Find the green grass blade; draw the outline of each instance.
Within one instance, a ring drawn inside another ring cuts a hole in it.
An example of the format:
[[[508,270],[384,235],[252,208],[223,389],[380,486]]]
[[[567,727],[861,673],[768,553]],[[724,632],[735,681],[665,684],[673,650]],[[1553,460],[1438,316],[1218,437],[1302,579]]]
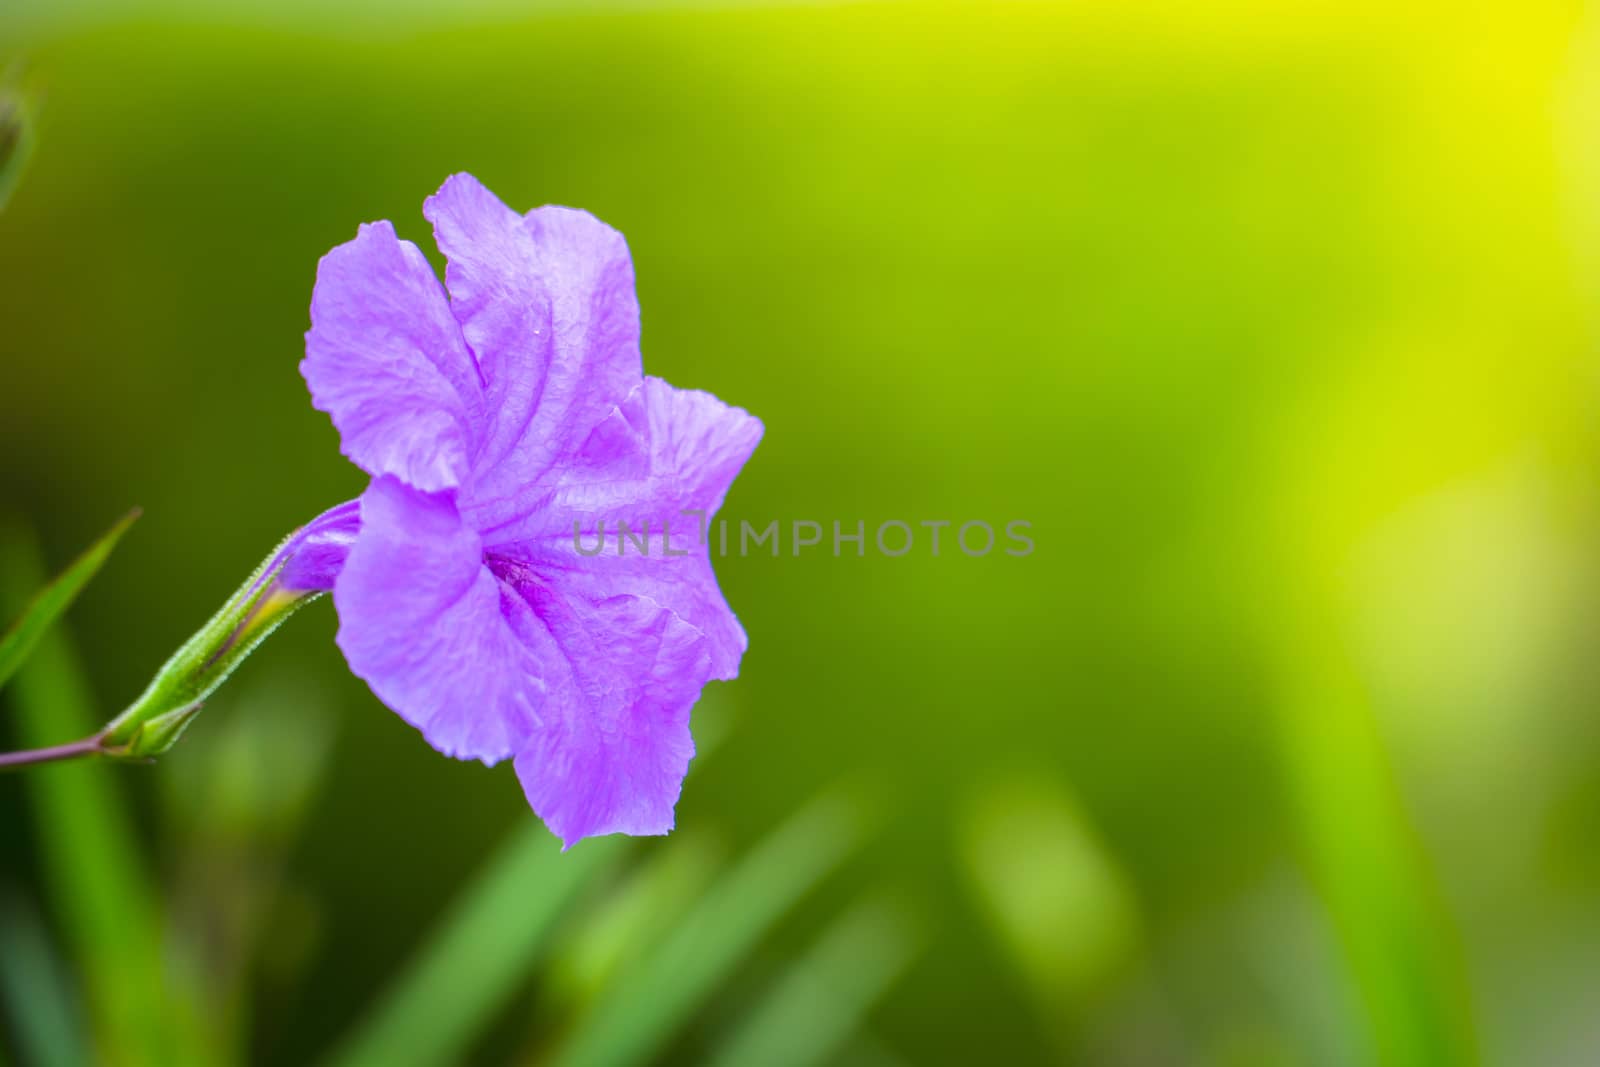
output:
[[[126,800],[119,794],[114,770],[96,762],[83,761],[30,768],[25,777],[40,844],[46,900],[69,938],[72,955],[83,978],[95,1039],[97,1065],[182,1064],[192,1062],[167,1039],[158,903],[140,855]],[[39,636],[34,653],[19,670],[7,695],[15,710],[15,739],[29,748],[92,732],[99,722],[72,644],[61,628]],[[42,580],[43,568],[31,538],[15,527],[0,527],[0,607],[19,604]]]
[[[0,639],[0,685],[4,685],[28,656],[44,633],[66,610],[107,559],[120,538],[140,514],[136,508],[124,516],[77,558],[66,570],[34,596],[17,620]]]
[[[513,993],[542,950],[553,925],[580,890],[619,859],[628,842],[617,837],[587,841],[566,854],[543,826],[530,819],[507,843],[372,1012],[327,1061],[335,1067],[388,1067],[402,1063],[417,1066],[466,1062],[469,1045]]]
[[[903,909],[885,899],[862,902],[833,924],[806,955],[786,972],[774,989],[735,1032],[712,1061],[713,1067],[742,1067],[751,1063],[769,1067],[801,1067],[832,1062],[836,1053],[857,1030],[872,1006],[902,973],[914,956],[917,936]]]
[[[465,1062],[467,1050],[531,970],[545,948],[553,927],[583,890],[597,883],[620,862],[630,843],[617,836],[586,841],[566,854],[540,824],[531,820],[512,835],[395,982],[327,1060],[328,1067],[385,1067],[397,1063],[424,1065]],[[700,712],[699,766],[716,744],[727,716]]]
[[[91,1061],[69,981],[39,916],[18,897],[0,910],[0,997],[21,1062],[29,1067],[77,1067]]]
[[[1071,1056],[1083,1008],[1105,993],[1138,957],[1143,939],[1142,922],[1129,878],[1065,782],[1056,775],[1011,771],[999,780],[984,784],[967,805],[960,823],[959,851],[977,904],[1003,953],[1015,966],[1033,996],[1043,1025]]]
[[[719,984],[727,978],[760,939],[804,894],[823,880],[860,842],[864,834],[863,820],[843,797],[831,795],[813,803],[773,833],[714,884],[661,945],[609,988],[554,1059],[562,1067],[619,1067],[646,1062]]]
[[[555,1009],[570,1018],[572,1006],[591,1002],[616,974],[622,973],[670,931],[676,917],[688,910],[721,868],[720,851],[703,838],[684,836],[654,854],[647,863],[640,864],[608,895],[578,915],[542,981],[552,998],[562,1003]]]
[[[1355,676],[1327,662],[1311,667],[1285,706],[1285,761],[1297,804],[1308,856],[1343,950],[1349,977],[1366,1015],[1367,1059],[1391,1067],[1432,1067],[1435,1063],[1468,1067],[1481,1061],[1459,947],[1418,838],[1406,812],[1372,708]]]

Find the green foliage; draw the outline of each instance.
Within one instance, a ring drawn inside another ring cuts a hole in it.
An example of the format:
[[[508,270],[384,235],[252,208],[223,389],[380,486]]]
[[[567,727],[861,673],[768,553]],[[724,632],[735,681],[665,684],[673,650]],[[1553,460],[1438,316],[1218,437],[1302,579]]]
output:
[[[913,959],[917,937],[906,900],[886,897],[863,901],[833,922],[806,954],[787,968],[761,1003],[734,1030],[711,1063],[716,1067],[742,1067],[756,1063],[766,1067],[806,1067],[833,1062],[833,1057],[862,1024],[871,1007]]]
[[[96,574],[125,532],[140,515],[135,509],[123,517],[98,539],[63,572],[32,597],[20,616],[0,638],[0,687],[15,673],[49,627],[66,611],[78,594]]]
[[[42,851],[44,886],[85,987],[96,1061],[112,1067],[138,1067],[159,1062],[180,1066],[191,1062],[172,1044],[164,1005],[160,907],[119,781],[93,763],[74,763],[34,768],[25,776],[38,838],[47,844]],[[58,628],[38,636],[32,655],[17,673],[8,694],[15,710],[15,737],[26,748],[91,733],[100,721],[71,640]],[[16,606],[42,581],[43,569],[30,536],[13,526],[0,528],[0,605]]]
[[[564,854],[543,828],[532,824],[512,834],[488,868],[478,875],[417,954],[329,1061],[338,1067],[376,1067],[397,1062],[422,1065],[464,1062],[485,1028],[545,956],[555,923],[567,913],[593,937],[599,930],[628,930],[631,967],[614,982],[581,991],[578,1022],[552,1061],[563,1065],[646,1063],[718,989],[801,895],[824,879],[860,843],[863,827],[842,796],[820,798],[722,875],[686,911],[668,917],[656,936],[640,914],[654,902],[636,892],[607,896],[603,884],[633,846],[618,837],[589,841]],[[856,915],[842,930],[864,935],[853,951],[867,954],[853,990],[847,986],[817,1038],[844,1039],[873,994],[903,962],[905,932],[876,912]],[[794,979],[801,984],[841,962],[834,941]],[[793,988],[767,1009],[776,1027],[793,1026]],[[638,886],[664,891],[673,870],[658,863]]]
[[[602,877],[620,859],[625,843],[615,838],[589,841],[567,854],[542,826],[530,818],[507,840],[489,867],[475,878],[440,926],[329,1061],[335,1067],[382,1067],[401,1062],[422,1066],[465,1062],[470,1046],[539,961],[555,922],[576,897]]]
[[[700,1006],[802,895],[815,886],[858,846],[866,829],[858,812],[845,796],[829,795],[815,801],[771,833],[703,894],[694,908],[679,918],[663,942],[604,990],[552,1062],[560,1067],[648,1063],[694,1009]]]
[[[1367,1019],[1364,1030],[1372,1061],[1395,1067],[1469,1066],[1481,1060],[1458,943],[1444,915],[1427,859],[1404,815],[1393,768],[1359,683],[1330,664],[1325,653],[1302,662],[1298,702],[1286,700],[1284,728],[1285,764],[1304,826],[1307,861],[1326,899],[1340,941],[1351,982]]]

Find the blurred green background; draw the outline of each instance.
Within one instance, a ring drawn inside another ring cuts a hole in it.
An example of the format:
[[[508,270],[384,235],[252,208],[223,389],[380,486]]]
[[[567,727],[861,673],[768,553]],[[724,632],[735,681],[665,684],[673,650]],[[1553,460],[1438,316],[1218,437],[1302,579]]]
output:
[[[512,206],[581,205],[623,230],[635,252],[648,371],[758,413],[768,433],[722,513],[731,521],[1031,521],[1032,556],[939,554],[724,558],[717,571],[752,640],[740,680],[711,687],[696,714],[703,745],[668,839],[587,842],[564,856],[527,811],[510,770],[442,760],[343,668],[330,604],[311,607],[246,665],[176,750],[154,767],[60,766],[0,778],[0,1058],[22,1063],[582,1063],[1591,1064],[1600,986],[1600,569],[1600,352],[1600,27],[1580,5],[895,4],[522,10],[518,5],[175,4],[4,0],[0,62],[36,117],[33,159],[0,217],[0,484],[6,614],[131,504],[146,511],[56,637],[6,692],[0,736],[11,747],[69,740],[113,714],[289,528],[363,488],[296,372],[317,257],[379,217],[434,254],[419,204],[451,171],[471,170]]]

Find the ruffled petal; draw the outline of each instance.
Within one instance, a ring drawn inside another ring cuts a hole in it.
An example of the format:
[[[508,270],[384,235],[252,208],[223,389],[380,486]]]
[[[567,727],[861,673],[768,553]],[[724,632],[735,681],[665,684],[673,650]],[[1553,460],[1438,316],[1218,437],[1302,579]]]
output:
[[[642,381],[638,311],[631,258],[623,236],[585,211],[561,207],[542,207],[523,218],[533,251],[533,268],[539,289],[548,299],[551,332],[548,359],[533,409],[525,418],[514,408],[501,418],[508,421],[524,418],[512,443],[495,449],[494,462],[481,464],[475,472],[472,493],[479,506],[505,518],[521,510],[530,488],[551,484],[585,444],[594,428],[629,397]],[[505,429],[497,422],[492,437],[503,441]]]
[[[339,431],[343,454],[374,476],[391,475],[418,489],[434,491],[458,486],[468,472],[484,411],[479,374],[435,275],[416,245],[398,240],[388,221],[362,225],[356,238],[330,251],[320,262],[311,307],[312,329],[306,334],[306,355],[300,366],[317,408],[329,413]]]
[[[557,484],[528,496],[528,513],[501,526],[488,525],[482,512],[466,504],[469,521],[479,525],[490,551],[522,562],[591,600],[629,594],[645,596],[667,607],[708,636],[713,678],[733,679],[748,640],[720,591],[711,564],[708,537],[714,513],[763,434],[760,421],[704,392],[677,389],[655,377],[649,379],[593,433],[562,473]]]
[[[591,598],[632,594],[645,596],[668,607],[706,634],[712,679],[729,681],[738,675],[740,661],[748,646],[747,635],[722,593],[709,560],[700,551],[683,558],[639,557],[630,543],[627,556],[607,558],[605,566],[571,569],[561,579],[572,591]],[[604,550],[608,555],[616,550],[615,534],[609,536]],[[676,526],[670,532],[675,545],[680,537]],[[585,536],[585,545],[592,545],[594,538]]]
[[[508,208],[473,176],[464,173],[451,176],[423,205],[423,214],[433,226],[436,243],[447,259],[446,277],[450,306],[487,382],[488,420],[477,466],[488,471],[521,442],[541,398],[555,340],[551,324],[551,299],[542,276],[533,237],[522,216]]]
[[[710,673],[705,636],[674,613],[646,597],[622,596],[596,601],[559,591],[530,572],[513,567],[501,576],[529,609],[521,626],[532,629],[536,641],[547,635],[560,650],[567,668],[554,686],[548,714],[535,728],[514,763],[530,805],[567,847],[585,837],[621,832],[636,835],[666,834],[673,828],[674,810],[694,747],[689,728],[690,711]]]
[[[361,529],[333,589],[340,622],[337,641],[352,671],[366,681],[380,700],[421,731],[430,744],[447,755],[493,763],[517,753],[534,728],[545,696],[544,678],[549,670],[514,633],[506,620],[501,585],[485,566],[478,535],[462,523],[448,494],[424,494],[388,477],[375,480],[361,499]]]
[[[759,443],[765,428],[756,417],[703,391],[677,388],[658,378],[646,378],[642,391],[630,398],[629,418],[637,421],[642,411],[650,444],[652,474],[659,488],[661,507],[674,503],[712,513],[719,509],[728,490]]]

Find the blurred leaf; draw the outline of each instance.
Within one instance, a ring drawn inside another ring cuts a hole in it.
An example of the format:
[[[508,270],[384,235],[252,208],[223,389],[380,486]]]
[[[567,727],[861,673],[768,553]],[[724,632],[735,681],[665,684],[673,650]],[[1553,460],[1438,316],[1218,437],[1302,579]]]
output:
[[[0,685],[4,685],[26,658],[48,627],[58,619],[105,562],[121,537],[140,515],[136,509],[126,514],[84,552],[63,572],[34,596],[17,620],[0,639]]]
[[[611,1066],[648,1062],[689,1015],[718,987],[789,908],[822,880],[860,844],[864,829],[862,820],[843,796],[829,795],[813,803],[776,830],[713,885],[658,949],[621,977],[605,992],[554,1060],[562,1067]]]
[[[577,928],[565,938],[562,952],[551,964],[549,979],[571,1002],[588,1002],[618,973],[630,965],[645,949],[654,946],[702,893],[721,866],[721,850],[705,839],[685,836],[657,852],[602,901],[579,916]]]
[[[751,1063],[769,1067],[798,1067],[831,1062],[836,1051],[850,1038],[874,1003],[893,983],[913,957],[916,937],[902,905],[891,899],[875,899],[860,903],[828,929],[803,959],[795,963],[723,1047],[713,1062],[714,1067],[742,1067]]]
[[[184,1064],[196,1061],[171,1044],[165,1009],[159,913],[156,898],[138,851],[139,838],[111,770],[97,762],[78,762],[31,768],[25,778],[34,813],[49,900],[70,940],[78,970],[84,976],[95,1035],[96,1063],[111,1065]],[[62,736],[85,736],[98,724],[92,699],[70,640],[60,628],[40,636],[34,653],[16,675],[9,694],[16,711],[16,737],[26,747],[38,747]],[[31,537],[14,526],[0,528],[0,606],[18,605],[42,580],[43,569]]]
[[[0,954],[0,993],[22,1062],[29,1067],[78,1067],[91,1061],[70,984],[61,962],[49,940],[43,921],[19,897],[8,902],[0,914],[0,942],[5,948]]]
[[[1140,936],[1138,914],[1124,874],[1063,784],[1042,776],[1009,780],[989,788],[975,799],[966,815],[960,842],[966,868],[998,938],[1053,1020],[1062,1019],[1066,1008],[1105,982],[1137,949]]]
[[[470,1043],[525,978],[544,945],[553,924],[576,894],[619,859],[628,841],[614,837],[587,841],[566,854],[543,826],[529,818],[476,880],[383,998],[328,1061],[340,1067],[388,1067],[395,1064],[422,1065],[464,1062]]]
[[[1435,1064],[1470,1065],[1480,1061],[1465,975],[1446,910],[1431,881],[1428,866],[1398,792],[1384,744],[1358,682],[1339,668],[1329,642],[1305,650],[1298,698],[1284,703],[1286,769],[1298,802],[1309,859],[1337,930],[1352,980],[1365,1009],[1373,1061],[1394,1067],[1430,1067]]]

